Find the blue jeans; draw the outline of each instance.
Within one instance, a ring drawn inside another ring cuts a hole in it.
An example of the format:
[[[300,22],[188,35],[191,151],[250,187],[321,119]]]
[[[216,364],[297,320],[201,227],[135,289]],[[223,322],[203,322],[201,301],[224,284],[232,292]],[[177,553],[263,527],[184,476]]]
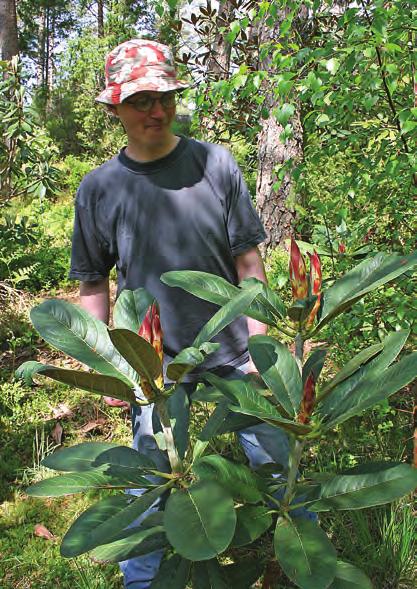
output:
[[[256,468],[263,464],[272,462],[286,466],[288,462],[289,450],[288,439],[284,431],[275,427],[263,423],[245,429],[238,432],[238,438],[244,452],[248,459],[251,468]],[[161,472],[169,472],[169,462],[166,454],[160,451],[154,437],[153,418],[153,406],[132,407],[133,447],[153,460]],[[126,589],[148,589],[159,568],[164,551],[156,551],[143,556],[133,558],[119,563],[124,576],[124,585]],[[316,519],[316,515],[302,507],[293,511],[292,515]],[[135,525],[139,524],[141,520],[148,516],[150,512],[158,510],[161,506],[161,501],[159,498],[151,508],[136,521]],[[237,378],[245,372],[246,364],[238,369],[232,369],[226,378]],[[184,387],[191,401],[195,385],[187,383]],[[145,490],[129,490],[128,492],[135,495],[141,495]],[[278,491],[275,495],[278,499],[282,497],[282,492]]]

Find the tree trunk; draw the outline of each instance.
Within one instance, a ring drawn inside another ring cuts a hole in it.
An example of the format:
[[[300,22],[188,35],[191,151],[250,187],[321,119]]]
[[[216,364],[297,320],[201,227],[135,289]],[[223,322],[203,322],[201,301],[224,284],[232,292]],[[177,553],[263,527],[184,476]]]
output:
[[[17,26],[16,7],[15,0],[0,0],[0,60],[10,60],[15,55],[19,55]]]
[[[256,199],[258,212],[267,233],[267,241],[260,247],[263,254],[278,246],[294,232],[292,227],[295,216],[295,212],[290,200],[292,185],[291,174],[286,171],[282,180],[278,180],[275,170],[291,160],[296,163],[302,158],[303,139],[300,113],[296,111],[290,122],[292,123],[294,136],[283,144],[280,140],[280,136],[284,129],[277,121],[271,111],[279,106],[279,100],[275,96],[270,82],[267,78],[263,84],[263,92],[265,96],[264,105],[270,114],[267,118],[261,120],[261,130],[258,136],[258,170]],[[259,40],[261,44],[279,41],[279,35],[280,21],[286,16],[284,11],[282,17],[277,19],[275,26],[270,28],[263,24],[259,30]],[[260,68],[274,74],[274,67],[271,63],[271,50],[268,55],[260,64]]]
[[[226,39],[223,33],[220,32],[219,28],[226,26],[230,21],[230,16],[234,10],[230,0],[220,0],[218,8],[218,12],[216,20],[216,30],[214,39],[210,49],[211,54],[207,62],[207,76],[215,80],[224,79],[229,76],[231,48],[231,44]]]
[[[99,38],[103,38],[104,36],[104,0],[98,0],[97,3],[97,33]]]

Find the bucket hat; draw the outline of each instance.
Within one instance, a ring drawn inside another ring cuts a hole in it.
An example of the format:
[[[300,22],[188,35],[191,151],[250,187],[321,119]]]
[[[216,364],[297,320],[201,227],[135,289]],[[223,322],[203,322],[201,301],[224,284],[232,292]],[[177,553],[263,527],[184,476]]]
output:
[[[117,105],[130,96],[141,91],[156,91],[163,92],[187,88],[189,84],[177,79],[176,71],[172,54],[167,46],[152,40],[132,39],[117,46],[107,55],[105,65],[105,77],[106,87],[96,98],[96,102],[112,105]]]

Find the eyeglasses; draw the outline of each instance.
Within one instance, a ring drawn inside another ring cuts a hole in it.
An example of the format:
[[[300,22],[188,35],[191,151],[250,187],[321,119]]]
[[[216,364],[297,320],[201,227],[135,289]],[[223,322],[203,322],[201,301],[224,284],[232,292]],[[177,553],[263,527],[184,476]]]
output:
[[[136,110],[140,112],[145,112],[151,110],[154,106],[157,101],[159,101],[162,107],[165,109],[174,107],[176,103],[176,92],[168,92],[164,93],[157,97],[153,97],[147,94],[139,94],[136,98],[129,100],[125,100],[124,102],[132,106]]]

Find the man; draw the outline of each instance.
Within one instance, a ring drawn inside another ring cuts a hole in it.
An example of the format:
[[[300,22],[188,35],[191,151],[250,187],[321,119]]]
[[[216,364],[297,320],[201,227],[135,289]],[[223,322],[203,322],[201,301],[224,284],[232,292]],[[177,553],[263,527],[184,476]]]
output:
[[[217,274],[236,284],[248,276],[267,281],[257,245],[265,239],[265,232],[254,209],[240,171],[230,153],[222,147],[174,135],[170,128],[175,116],[176,93],[188,85],[177,79],[171,54],[167,47],[152,41],[135,39],[117,46],[106,58],[106,89],[96,98],[122,121],[127,137],[127,145],[120,153],[84,178],[77,194],[70,278],[80,280],[81,306],[96,317],[107,323],[109,319],[109,271],[116,264],[119,290],[144,287],[156,297],[160,305],[165,361],[169,361],[182,349],[190,345],[201,328],[219,308],[175,288],[169,288],[160,281],[160,274],[170,270],[199,270]],[[213,339],[221,343],[220,350],[208,358],[198,371],[214,370],[228,377],[238,371],[251,372],[256,370],[248,356],[247,336],[266,333],[266,326],[255,320],[241,317]],[[240,433],[240,439],[252,467],[267,462],[285,462],[288,450],[286,437],[279,430],[260,425]],[[121,563],[127,589],[148,589],[159,566],[161,554],[155,553]],[[150,408],[132,411],[135,448],[160,461],[161,456],[153,436]],[[198,379],[198,374],[190,374],[189,383]]]

